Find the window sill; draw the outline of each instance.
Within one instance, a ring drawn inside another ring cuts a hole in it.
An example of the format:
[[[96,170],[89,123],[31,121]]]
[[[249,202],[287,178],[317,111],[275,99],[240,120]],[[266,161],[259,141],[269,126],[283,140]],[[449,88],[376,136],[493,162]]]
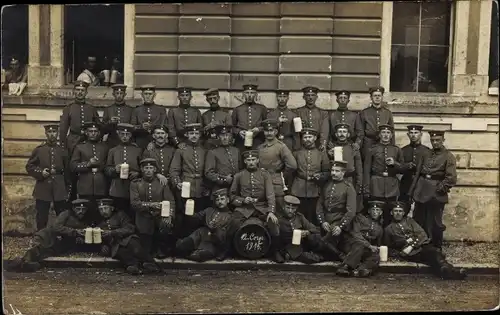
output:
[[[499,96],[499,88],[497,87],[490,87],[488,90],[488,95],[493,96]]]

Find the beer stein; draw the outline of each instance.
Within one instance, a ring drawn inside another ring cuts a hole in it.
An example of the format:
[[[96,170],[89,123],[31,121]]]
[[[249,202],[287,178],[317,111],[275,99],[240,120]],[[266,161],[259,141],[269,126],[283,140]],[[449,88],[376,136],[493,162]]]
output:
[[[294,128],[295,132],[301,132],[303,127],[302,125],[302,121],[300,117],[297,117],[293,118],[293,120]]]
[[[190,196],[190,187],[191,183],[189,182],[182,182],[182,186],[181,195],[182,198],[189,198]]]
[[[170,202],[168,201],[162,201],[161,216],[164,217],[170,217]]]
[[[343,159],[343,147],[337,146],[335,147],[334,148],[334,161],[342,161]]]
[[[388,259],[388,247],[386,246],[380,246],[379,249],[379,253],[380,261],[382,262],[386,262]]]
[[[302,232],[301,230],[295,229],[293,231],[292,244],[295,245],[299,245],[301,244]]]
[[[194,210],[195,204],[193,199],[189,199],[186,201],[185,208],[185,214],[189,216],[195,215],[194,214]]]
[[[246,131],[245,133],[244,146],[247,147],[252,147],[253,143],[253,132],[251,131]]]
[[[86,228],[85,229],[85,244],[92,244],[93,242],[93,229],[90,227]]]
[[[120,170],[120,179],[128,179],[129,175],[129,166],[126,162],[122,164]]]
[[[96,244],[101,244],[102,242],[102,231],[98,226],[97,228],[93,228],[93,243]]]

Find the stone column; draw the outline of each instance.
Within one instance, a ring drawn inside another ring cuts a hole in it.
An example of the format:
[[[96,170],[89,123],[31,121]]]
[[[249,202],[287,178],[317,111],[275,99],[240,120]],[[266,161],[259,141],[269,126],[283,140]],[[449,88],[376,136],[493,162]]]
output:
[[[124,84],[127,85],[127,98],[134,98],[134,93],[135,78],[134,69],[135,43],[135,4],[124,4],[124,55],[123,60]]]

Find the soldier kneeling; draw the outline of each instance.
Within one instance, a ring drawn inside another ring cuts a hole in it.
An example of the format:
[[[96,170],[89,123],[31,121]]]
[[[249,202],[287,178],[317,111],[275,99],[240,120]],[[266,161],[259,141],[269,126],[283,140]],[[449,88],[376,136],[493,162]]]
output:
[[[283,213],[278,213],[279,230],[280,230],[276,256],[276,262],[281,263],[292,260],[301,262],[305,264],[311,264],[318,263],[324,260],[323,256],[314,252],[315,250],[319,250],[322,242],[319,228],[314,225],[305,218],[303,214],[297,212],[301,201],[295,196],[288,195],[284,197],[284,208]],[[296,233],[300,233],[300,238],[297,239]]]
[[[134,274],[141,274],[139,266],[142,262],[142,267],[145,272],[159,272],[160,270],[152,256],[144,250],[141,246],[139,237],[134,234],[135,228],[131,223],[127,215],[119,209],[115,210],[112,199],[100,199],[98,202],[98,209],[100,214],[104,220],[96,226],[102,230],[101,235],[102,240],[101,253],[104,256],[109,256],[118,260],[125,266],[127,273]]]
[[[412,218],[405,216],[404,203],[400,202],[396,202],[391,211],[392,221],[385,229],[384,233],[385,243],[388,247],[398,251],[401,258],[413,262],[422,263],[430,266],[434,274],[444,279],[449,279],[460,280],[465,278],[466,274],[463,268],[457,268],[446,261],[445,257],[440,250],[433,246],[426,233],[420,225]]]
[[[40,269],[40,261],[48,257],[59,255],[71,251],[86,251],[91,249],[92,245],[85,244],[84,240],[85,234],[85,228],[88,227],[84,220],[89,201],[85,199],[77,199],[72,202],[73,206],[71,210],[67,210],[58,215],[53,226],[47,227],[37,232],[34,237],[34,246],[27,251],[24,256],[15,258],[11,265],[6,268],[18,271],[35,271]]]
[[[183,254],[188,255],[187,258],[195,261],[202,262],[215,258],[219,261],[225,260],[230,247],[230,240],[227,236],[227,232],[231,219],[231,213],[228,207],[229,198],[227,189],[223,188],[212,192],[214,207],[210,207],[194,215],[193,218],[197,221],[199,225],[204,225],[191,233],[188,237],[178,240],[175,248]]]

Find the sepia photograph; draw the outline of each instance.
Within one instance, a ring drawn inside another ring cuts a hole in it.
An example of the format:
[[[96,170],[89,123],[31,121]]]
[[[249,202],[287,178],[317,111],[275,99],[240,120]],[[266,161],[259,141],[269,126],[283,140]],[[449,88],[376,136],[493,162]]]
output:
[[[497,0],[391,1],[36,4],[1,5],[2,278],[3,314],[152,314],[285,313],[493,311],[500,308],[499,99],[499,5]]]

